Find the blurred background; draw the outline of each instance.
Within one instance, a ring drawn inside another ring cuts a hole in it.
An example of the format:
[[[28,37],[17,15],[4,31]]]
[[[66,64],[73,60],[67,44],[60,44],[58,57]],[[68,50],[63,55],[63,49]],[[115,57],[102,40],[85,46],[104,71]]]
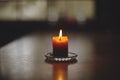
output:
[[[1,0],[0,6],[1,4],[0,9],[0,20],[4,20],[17,21],[42,21],[57,22],[62,18],[64,18],[66,20],[71,21],[69,20],[80,22],[82,22],[80,23],[84,22],[89,19],[94,19],[95,13],[95,1],[93,0],[3,0],[2,2]]]
[[[2,45],[8,42],[8,41],[25,34],[29,32],[35,31],[37,30],[42,31],[46,31],[53,30],[61,28],[74,31],[88,32],[92,32],[92,33],[96,32],[101,33],[107,33],[114,34],[119,33],[118,27],[119,28],[117,19],[119,19],[117,14],[120,14],[117,12],[118,7],[117,2],[114,2],[110,0],[0,0],[0,38],[1,36],[0,45]]]

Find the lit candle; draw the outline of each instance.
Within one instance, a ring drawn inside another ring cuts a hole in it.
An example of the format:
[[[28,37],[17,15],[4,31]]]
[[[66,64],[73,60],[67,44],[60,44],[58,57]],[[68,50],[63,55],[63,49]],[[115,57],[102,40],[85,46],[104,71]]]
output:
[[[56,57],[68,57],[68,37],[66,36],[62,36],[62,30],[60,28],[60,31],[59,36],[54,36],[52,40],[53,40],[53,56]]]

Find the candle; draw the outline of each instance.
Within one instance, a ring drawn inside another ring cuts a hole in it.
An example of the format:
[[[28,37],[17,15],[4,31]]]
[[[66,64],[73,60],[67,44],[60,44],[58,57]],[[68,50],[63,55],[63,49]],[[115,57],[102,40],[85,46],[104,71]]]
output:
[[[62,36],[62,30],[60,28],[60,31],[59,36],[53,36],[52,40],[53,42],[53,56],[56,57],[68,57],[68,37],[66,36]]]

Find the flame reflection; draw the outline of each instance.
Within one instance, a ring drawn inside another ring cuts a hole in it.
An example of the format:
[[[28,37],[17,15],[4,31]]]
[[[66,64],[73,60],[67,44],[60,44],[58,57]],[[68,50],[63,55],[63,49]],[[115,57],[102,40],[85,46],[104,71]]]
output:
[[[68,72],[68,64],[60,63],[56,64],[53,64],[53,80],[67,80]]]

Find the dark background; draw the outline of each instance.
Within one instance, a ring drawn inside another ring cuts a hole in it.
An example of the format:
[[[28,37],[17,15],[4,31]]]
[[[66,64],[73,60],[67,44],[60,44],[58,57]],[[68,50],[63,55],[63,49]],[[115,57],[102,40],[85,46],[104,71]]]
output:
[[[62,19],[58,19],[60,20],[54,24],[55,23],[51,23],[47,21],[18,21],[20,20],[14,21],[0,21],[0,46],[2,46],[11,41],[25,34],[36,31],[41,31],[45,32],[43,31],[59,30],[59,28],[62,28],[68,30],[84,32],[97,33],[103,33],[101,34],[107,33],[113,35],[118,35],[120,34],[119,29],[119,4],[118,2],[120,1],[106,0],[96,0],[95,3],[96,10],[95,11],[95,19],[91,20],[87,20],[85,24],[83,25],[81,24],[68,22],[67,20],[60,18]],[[57,26],[60,25],[61,25],[62,23],[62,27]],[[84,27],[81,27],[82,26]]]

